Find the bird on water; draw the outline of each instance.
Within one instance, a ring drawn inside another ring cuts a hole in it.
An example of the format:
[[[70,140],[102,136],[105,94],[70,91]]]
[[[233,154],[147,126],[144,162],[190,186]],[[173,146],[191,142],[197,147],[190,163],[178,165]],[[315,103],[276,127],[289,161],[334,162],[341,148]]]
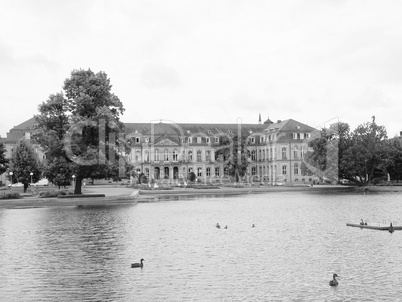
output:
[[[333,279],[329,281],[329,285],[332,286],[337,286],[338,284],[338,280],[337,282],[336,277],[340,277],[336,274],[333,274]]]
[[[143,263],[144,259],[142,259],[141,258],[140,263],[132,263],[131,266],[132,268],[136,268],[141,267],[142,268],[143,267]]]
[[[218,222],[216,225],[217,228],[220,228],[220,226]]]

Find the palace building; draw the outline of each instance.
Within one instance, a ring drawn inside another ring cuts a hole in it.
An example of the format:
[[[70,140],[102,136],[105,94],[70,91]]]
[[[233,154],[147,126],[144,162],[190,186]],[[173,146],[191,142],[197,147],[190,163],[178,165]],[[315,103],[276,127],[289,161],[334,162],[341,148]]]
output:
[[[230,124],[164,123],[125,123],[125,138],[130,146],[131,152],[126,159],[133,165],[136,172],[145,174],[148,179],[164,179],[174,183],[187,178],[192,171],[201,182],[214,182],[223,178],[228,178],[228,170],[225,160],[216,156],[215,152],[221,148],[221,140],[225,138],[229,139],[235,135],[241,135],[246,138],[248,153],[249,168],[244,181],[260,181],[271,184],[286,183],[305,183],[313,181],[311,177],[303,175],[301,167],[304,154],[307,150],[308,141],[315,128],[291,119],[273,122],[269,119],[262,124],[260,116],[259,122],[255,124]],[[33,118],[11,129],[7,134],[7,138],[0,138],[0,142],[5,144],[7,152],[6,156],[10,157],[19,139],[30,139],[31,134],[37,127],[36,120]],[[41,160],[46,158],[38,145],[32,142],[33,146]]]

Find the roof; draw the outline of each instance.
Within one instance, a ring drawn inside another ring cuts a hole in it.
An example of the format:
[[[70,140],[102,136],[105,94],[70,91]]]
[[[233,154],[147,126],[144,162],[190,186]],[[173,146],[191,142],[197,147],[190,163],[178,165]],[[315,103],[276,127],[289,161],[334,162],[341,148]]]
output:
[[[39,123],[37,122],[35,117],[32,117],[32,118],[18,125],[13,127],[10,131],[15,130],[22,130],[33,129],[35,124]]]
[[[255,124],[212,124],[180,123],[176,124],[164,123],[161,122],[156,124],[146,123],[125,123],[126,132],[131,134],[136,131],[141,135],[150,135],[153,133],[154,135],[175,136],[191,136],[198,133],[209,133],[213,135],[223,133],[227,133],[230,131],[235,134],[240,130],[242,133],[257,132],[263,132],[267,125]],[[151,130],[152,124],[153,126],[153,130]]]
[[[294,132],[299,131],[310,132],[315,130],[316,129],[312,127],[292,119],[287,119],[289,120],[279,121],[276,123],[271,124],[267,127],[267,131],[273,131],[290,132]]]

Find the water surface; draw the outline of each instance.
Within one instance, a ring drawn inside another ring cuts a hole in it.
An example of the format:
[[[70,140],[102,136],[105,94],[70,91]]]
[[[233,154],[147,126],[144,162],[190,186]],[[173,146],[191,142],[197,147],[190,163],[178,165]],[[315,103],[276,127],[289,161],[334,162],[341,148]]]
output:
[[[0,301],[326,301],[397,301],[401,298],[402,254],[402,231],[392,233],[347,227],[345,222],[358,222],[362,218],[374,224],[393,221],[395,225],[401,224],[402,207],[399,194],[310,194],[298,192],[283,192],[252,195],[171,200],[145,204],[96,207],[73,207],[22,209],[0,209]],[[341,276],[339,287],[333,289],[328,284],[334,272]],[[139,262],[141,258],[145,258],[144,269],[134,269],[129,266],[133,262]],[[214,227],[217,222],[229,229]]]

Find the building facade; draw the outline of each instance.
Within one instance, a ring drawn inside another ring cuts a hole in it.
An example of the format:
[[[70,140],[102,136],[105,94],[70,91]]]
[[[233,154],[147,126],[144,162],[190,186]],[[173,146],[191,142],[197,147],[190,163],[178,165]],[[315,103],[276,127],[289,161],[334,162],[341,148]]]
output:
[[[167,180],[172,183],[176,183],[188,178],[192,171],[201,182],[215,182],[224,179],[228,179],[228,170],[225,160],[216,156],[216,151],[223,147],[221,143],[223,139],[230,140],[235,134],[246,138],[249,165],[247,174],[243,181],[260,182],[270,184],[293,183],[305,183],[313,181],[313,177],[304,175],[301,168],[304,154],[307,150],[308,141],[314,128],[291,119],[274,122],[269,119],[262,124],[261,120],[255,124],[229,124],[155,123],[125,123],[125,139],[130,146],[131,151],[126,160],[133,165],[136,172],[145,174],[148,179],[159,180]],[[38,145],[29,139],[37,127],[35,117],[13,128],[7,133],[7,137],[0,140],[6,147],[6,155],[9,159],[19,139],[30,140],[40,160],[44,160],[45,156]],[[3,175],[3,184],[7,179],[7,175]]]
[[[302,183],[311,182],[313,178],[302,174],[302,168],[303,155],[307,151],[308,141],[314,128],[291,119],[273,123],[270,119],[263,123],[253,124],[169,124],[165,123],[149,124],[132,123],[126,124],[126,137],[129,141],[131,148],[131,152],[127,159],[133,166],[137,173],[144,173],[148,179],[167,179],[172,182],[177,182],[182,179],[187,179],[190,173],[194,172],[197,178],[204,182],[215,182],[222,179],[228,178],[228,170],[225,160],[216,156],[216,152],[221,147],[221,139],[228,138],[241,134],[246,139],[247,145],[249,166],[247,175],[243,181],[260,182],[273,184],[288,183]]]

